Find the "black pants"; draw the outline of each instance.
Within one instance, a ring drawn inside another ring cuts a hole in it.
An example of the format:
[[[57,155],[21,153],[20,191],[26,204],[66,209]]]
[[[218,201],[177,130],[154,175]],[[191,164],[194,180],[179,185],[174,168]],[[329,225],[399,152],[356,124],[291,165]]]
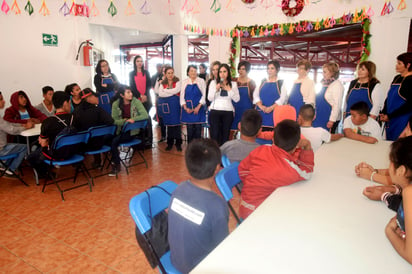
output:
[[[176,146],[180,146],[182,143],[181,130],[181,126],[179,125],[175,126],[167,126],[167,145],[172,147],[175,142]]]
[[[338,126],[340,122],[340,120],[335,122],[334,123],[330,131],[332,134],[335,134],[337,130]]]
[[[227,111],[211,110],[210,113],[210,132],[211,138],[217,142],[219,146],[226,142],[229,138],[231,125],[233,121],[234,117],[233,115],[233,111]]]
[[[163,118],[159,116],[158,117],[158,123],[161,130],[161,138],[166,138],[166,127],[163,122]]]
[[[187,133],[188,143],[195,139],[200,139],[201,137],[202,128],[202,124],[187,124]]]

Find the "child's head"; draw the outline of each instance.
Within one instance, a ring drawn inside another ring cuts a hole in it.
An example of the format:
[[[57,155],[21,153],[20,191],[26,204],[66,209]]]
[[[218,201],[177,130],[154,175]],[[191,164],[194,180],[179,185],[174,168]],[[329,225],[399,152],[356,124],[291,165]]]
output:
[[[86,89],[82,90],[80,94],[81,96],[82,101],[85,101],[91,104],[97,105],[99,103],[97,94],[91,89],[89,88],[84,88]]]
[[[292,120],[284,120],[279,123],[276,126],[274,130],[274,144],[280,148],[290,153],[292,153],[295,149],[300,139],[301,131],[300,132],[300,127],[298,123]]]
[[[262,118],[258,111],[254,109],[247,109],[243,114],[240,123],[240,130],[242,135],[250,137],[254,137],[258,134],[261,127],[262,122]]]
[[[111,73],[110,67],[107,61],[103,59],[99,60],[96,66],[95,70],[98,75],[104,74]]]
[[[190,175],[195,179],[200,180],[207,179],[213,177],[220,166],[221,158],[221,153],[219,148],[215,141],[211,139],[194,139],[188,146],[185,154],[185,158],[186,166]]]
[[[80,96],[80,92],[81,92],[80,86],[76,83],[74,83],[67,85],[65,88],[65,92],[69,95],[73,96],[74,97]]]
[[[70,107],[71,109],[70,102],[70,97],[66,92],[60,91],[56,91],[53,95],[52,101],[55,108],[58,109],[63,109],[63,111],[68,112],[70,112]]]
[[[125,100],[130,101],[133,99],[133,94],[130,87],[125,85],[120,85],[118,88],[117,92],[120,96],[121,98]]]
[[[24,108],[26,107],[27,103],[29,100],[27,96],[24,91],[19,91],[18,94],[18,101],[19,107]]]
[[[355,125],[362,125],[367,122],[369,114],[369,108],[366,102],[362,101],[361,101],[354,104],[350,107],[350,112],[352,123]]]
[[[48,102],[52,102],[53,92],[54,94],[54,89],[50,86],[45,86],[42,88],[42,92],[44,100]]]
[[[391,178],[394,183],[401,183],[398,178],[406,179],[408,183],[412,182],[412,135],[404,138],[400,138],[392,143],[389,157],[390,159],[389,174]]]
[[[315,111],[314,107],[310,104],[305,104],[300,108],[299,113],[298,119],[298,123],[301,124],[304,122],[312,122],[315,116]]]

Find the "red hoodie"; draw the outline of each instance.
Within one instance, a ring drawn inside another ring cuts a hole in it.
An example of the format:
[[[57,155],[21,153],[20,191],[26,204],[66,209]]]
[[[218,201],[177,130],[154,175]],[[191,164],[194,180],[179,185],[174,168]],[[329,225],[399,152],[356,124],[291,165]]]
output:
[[[26,108],[27,111],[31,119],[32,118],[36,118],[40,120],[40,122],[44,122],[42,121],[48,117],[34,107],[32,106],[30,101],[28,97],[24,91],[17,91],[11,95],[10,101],[11,105],[10,107],[6,109],[4,115],[3,119],[9,122],[14,123],[18,123],[23,124],[27,123],[27,120],[22,120],[20,116],[19,109],[19,101],[18,103],[19,93],[21,92],[25,94],[27,99]]]

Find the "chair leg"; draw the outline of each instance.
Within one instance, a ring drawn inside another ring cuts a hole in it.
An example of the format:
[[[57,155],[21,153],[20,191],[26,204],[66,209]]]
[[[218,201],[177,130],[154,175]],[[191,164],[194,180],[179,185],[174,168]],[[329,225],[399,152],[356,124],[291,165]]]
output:
[[[228,205],[237,222],[239,224],[241,224],[241,222],[235,211],[229,201],[228,204]]]

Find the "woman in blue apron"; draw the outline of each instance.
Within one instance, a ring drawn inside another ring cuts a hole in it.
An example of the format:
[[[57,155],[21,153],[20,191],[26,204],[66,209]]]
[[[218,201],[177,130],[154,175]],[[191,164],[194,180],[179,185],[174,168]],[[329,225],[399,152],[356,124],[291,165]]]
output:
[[[107,61],[102,59],[103,60],[99,60],[95,68],[96,74],[94,78],[94,83],[99,100],[99,106],[103,108],[107,112],[111,115],[111,100],[115,93],[116,86],[119,84],[117,78],[111,71],[109,65]]]
[[[183,151],[181,146],[182,142],[181,134],[180,115],[181,111],[180,106],[180,93],[181,85],[179,79],[174,74],[174,69],[171,67],[167,67],[165,70],[165,74],[166,78],[162,81],[159,88],[159,92],[158,109],[160,110],[160,114],[167,129],[167,146],[166,150],[170,151],[175,143],[177,151]]]
[[[365,101],[368,105],[370,110],[370,114],[371,118],[376,119],[382,107],[384,98],[383,97],[383,93],[380,82],[375,76],[376,70],[376,66],[373,62],[369,61],[362,61],[358,66],[357,74],[358,78],[357,78],[350,83],[348,92],[346,97],[344,109],[344,118],[350,115],[350,107],[354,104],[360,101]]]
[[[265,130],[269,130],[274,127],[273,114],[276,105],[282,105],[285,103],[287,94],[283,80],[278,80],[278,73],[280,69],[280,65],[278,61],[269,61],[267,65],[267,69],[268,79],[263,81],[259,89],[260,90],[255,91],[253,97],[253,101],[256,105],[256,110],[261,114],[262,118],[262,128]]]
[[[295,82],[291,92],[288,99],[288,104],[294,107],[296,111],[297,115],[298,115],[300,108],[305,104],[310,104],[315,105],[315,100],[316,96],[315,87],[313,80],[308,77],[308,73],[311,69],[311,65],[310,61],[304,59],[297,62],[297,68],[298,78]]]
[[[187,69],[187,75],[189,78],[185,79],[182,84],[182,88],[180,96],[181,114],[181,123],[186,124],[187,131],[188,145],[193,139],[197,139],[201,138],[201,134],[202,126],[206,120],[205,103],[205,92],[206,86],[205,81],[201,78],[197,76],[197,67],[194,65],[189,65]]]
[[[386,140],[396,140],[405,128],[406,128],[410,115],[412,115],[412,52],[400,54],[397,58],[396,71],[400,74],[395,77],[388,92],[380,118],[381,121],[386,122]]]
[[[238,129],[238,124],[240,121],[243,114],[247,109],[251,109],[253,106],[253,95],[256,85],[254,81],[247,76],[249,72],[251,67],[250,63],[246,61],[241,61],[238,65],[238,70],[239,76],[237,80],[238,87],[240,98],[239,102],[232,102],[235,109],[235,114],[234,119],[232,123],[231,130],[236,132]]]
[[[312,124],[313,127],[321,127],[330,132],[335,133],[337,127],[340,121],[341,115],[341,108],[344,89],[342,83],[338,80],[339,76],[339,65],[334,62],[329,62],[323,65],[323,71],[322,88],[320,92],[316,95],[316,114],[315,119]]]

